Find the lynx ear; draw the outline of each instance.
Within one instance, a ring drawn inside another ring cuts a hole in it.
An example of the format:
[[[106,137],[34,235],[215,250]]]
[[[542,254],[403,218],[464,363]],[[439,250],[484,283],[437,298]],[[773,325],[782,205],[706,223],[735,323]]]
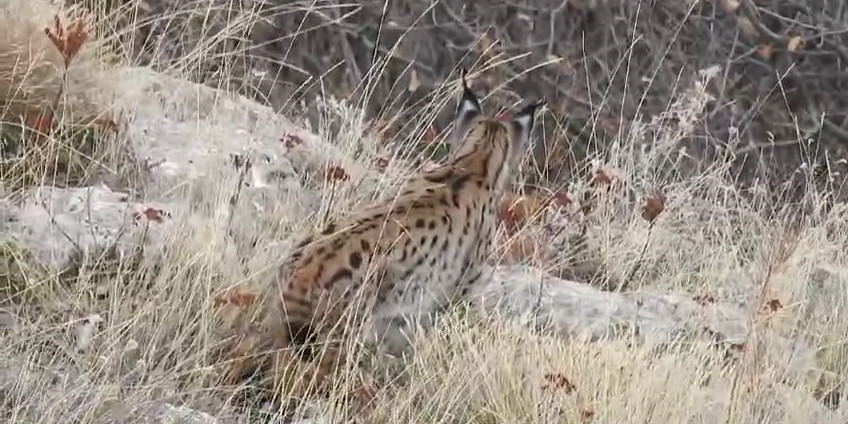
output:
[[[467,71],[462,67],[460,73],[462,88],[463,92],[455,112],[454,127],[450,143],[452,151],[457,149],[462,142],[470,126],[474,119],[482,114],[482,111],[478,99],[468,86],[466,78]]]
[[[531,133],[534,125],[536,112],[545,105],[545,101],[541,100],[530,104],[518,111],[510,121],[510,127],[513,139],[512,141],[513,157],[518,158],[524,151],[531,137]],[[535,160],[540,161],[537,151],[538,149],[534,149]]]

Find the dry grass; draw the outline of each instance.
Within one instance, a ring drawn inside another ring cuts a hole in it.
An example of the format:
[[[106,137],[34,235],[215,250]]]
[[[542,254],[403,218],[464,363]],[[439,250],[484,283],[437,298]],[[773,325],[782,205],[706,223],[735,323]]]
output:
[[[790,209],[770,204],[770,197],[753,190],[744,192],[735,187],[729,157],[687,177],[668,173],[663,163],[683,157],[675,142],[691,132],[709,97],[703,84],[683,88],[664,115],[624,132],[601,160],[601,168],[619,174],[609,192],[590,185],[584,175],[577,175],[570,187],[556,187],[576,199],[595,192],[589,213],[579,212],[579,204],[533,215],[521,230],[536,248],[521,252],[512,260],[527,261],[556,273],[567,273],[576,263],[591,264],[593,284],[616,288],[682,291],[721,302],[741,302],[750,309],[753,332],[732,358],[707,343],[620,340],[564,340],[496,319],[487,321],[455,313],[415,343],[415,355],[405,364],[379,357],[363,357],[363,367],[394,381],[381,391],[372,410],[359,422],[498,423],[562,422],[741,423],[792,423],[829,422],[816,398],[841,396],[848,373],[846,282],[848,278],[848,213],[841,204],[822,214],[828,193],[808,192],[807,202],[814,213],[789,221]],[[231,402],[237,390],[217,385],[216,346],[231,329],[214,300],[226,288],[246,282],[260,284],[279,259],[276,243],[318,225],[326,213],[342,215],[379,192],[391,191],[413,167],[408,146],[420,142],[436,112],[451,102],[450,87],[441,87],[410,123],[409,137],[381,146],[358,106],[329,102],[318,133],[366,164],[379,157],[390,158],[390,171],[368,190],[357,189],[357,180],[323,188],[319,213],[303,216],[283,202],[257,221],[236,220],[228,227],[220,219],[231,194],[210,189],[234,186],[236,176],[222,173],[208,185],[169,233],[158,266],[85,260],[72,275],[48,275],[23,266],[25,255],[12,245],[2,246],[2,259],[16,267],[13,295],[1,304],[18,314],[18,326],[0,332],[0,417],[11,423],[141,422],[145,411],[160,400],[207,411],[225,422],[268,422],[259,410],[242,410]],[[22,52],[7,45],[0,45],[0,82],[10,107],[17,111],[14,99],[51,99],[56,92],[17,91],[46,85],[11,79],[9,52]],[[23,18],[19,13],[31,0],[6,0],[5,22],[24,31],[34,47],[27,51],[51,57],[52,47],[26,24],[52,20],[52,13],[41,12]],[[781,346],[783,338],[813,345],[818,361],[815,367],[801,370]],[[665,193],[665,209],[650,223],[643,219],[639,204],[658,187]],[[324,411],[330,423],[353,420],[350,409],[305,401],[303,406]],[[556,224],[569,233],[582,233],[587,245],[577,249],[560,239],[550,240]],[[93,313],[102,319],[86,349],[80,349],[79,330],[89,328]],[[256,236],[255,246],[232,242],[231,233]],[[240,33],[251,21],[241,18],[220,38]],[[24,165],[31,176],[51,167],[32,160]],[[65,102],[88,113],[88,100]],[[81,65],[100,66],[101,60],[85,57]],[[42,178],[29,180],[48,183],[56,179],[42,173]],[[340,384],[335,399],[341,399],[347,384]],[[369,78],[380,78],[379,62]],[[25,63],[40,63],[33,57],[23,57]],[[83,76],[85,85],[98,80]]]

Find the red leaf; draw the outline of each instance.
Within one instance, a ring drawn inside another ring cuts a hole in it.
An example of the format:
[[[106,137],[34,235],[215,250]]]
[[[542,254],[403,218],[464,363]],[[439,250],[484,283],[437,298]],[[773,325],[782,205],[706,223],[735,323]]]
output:
[[[30,128],[39,132],[44,133],[48,133],[52,125],[52,120],[50,116],[40,115],[26,119],[25,124]]]
[[[380,172],[384,172],[387,168],[389,164],[389,160],[383,157],[375,159],[374,164],[375,168]]]
[[[701,306],[705,306],[708,304],[712,304],[716,303],[716,299],[713,295],[709,294],[705,294],[701,295],[697,295],[692,298],[693,300]]]
[[[295,134],[286,133],[279,139],[287,147],[285,148],[291,149],[299,145],[303,144],[303,140]]]
[[[344,169],[337,165],[332,165],[328,167],[327,166],[325,174],[325,179],[330,180],[334,180],[347,181],[350,177],[349,175]]]
[[[170,214],[165,211],[161,209],[152,208],[146,207],[141,212],[137,212],[133,214],[134,219],[138,220],[142,218],[146,218],[149,221],[160,223],[164,222],[164,218],[170,217]]]
[[[544,390],[552,391],[557,390],[563,390],[566,394],[570,394],[576,390],[576,386],[564,375],[560,373],[549,373],[544,375],[545,382],[542,386],[543,391]]]
[[[496,115],[496,119],[500,121],[507,121],[511,119],[512,118],[512,114],[511,113],[507,111],[502,111],[504,112],[501,112]]]
[[[768,300],[764,306],[764,307],[767,311],[772,313],[776,312],[781,309],[782,309],[783,306],[780,300],[775,298],[775,299]]]
[[[240,289],[234,289],[222,295],[216,296],[213,300],[214,306],[218,307],[224,305],[231,305],[242,308],[254,304],[258,296],[254,293]]]

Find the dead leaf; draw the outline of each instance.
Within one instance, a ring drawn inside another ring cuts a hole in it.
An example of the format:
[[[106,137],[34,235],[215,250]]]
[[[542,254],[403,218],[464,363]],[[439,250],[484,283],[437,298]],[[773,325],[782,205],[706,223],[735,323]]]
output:
[[[527,219],[533,216],[544,207],[544,202],[537,196],[518,196],[514,194],[507,194],[502,198],[499,210],[499,219],[506,224],[509,229],[514,230],[521,227],[526,223]]]
[[[776,312],[781,309],[782,309],[783,306],[780,300],[776,298],[775,298],[766,302],[765,306],[764,304],[764,309],[768,312],[772,313]]]
[[[693,301],[694,301],[701,306],[705,306],[709,304],[712,304],[716,303],[716,298],[711,294],[705,294],[701,295],[697,295],[693,297]]]
[[[341,167],[337,165],[331,165],[326,168],[325,174],[325,180],[338,181],[346,181],[350,179],[349,174]]]
[[[562,207],[568,207],[574,204],[572,196],[568,193],[561,192],[557,192],[552,195],[551,201],[556,205]]]
[[[303,144],[303,140],[295,134],[285,133],[279,140],[284,144],[286,148],[291,149],[302,144]]]
[[[740,5],[739,0],[720,0],[719,3],[723,10],[727,13],[733,14],[739,9]]]
[[[646,197],[641,207],[642,214],[642,218],[649,222],[653,223],[660,214],[665,210],[666,196],[661,192],[657,191],[657,192]]]
[[[527,234],[519,233],[511,237],[506,242],[505,251],[503,257],[504,263],[517,263],[536,257],[537,247],[536,242],[526,235]]]
[[[25,119],[26,126],[34,130],[45,134],[49,133],[52,126],[52,119],[48,116],[41,114]]]
[[[98,314],[92,314],[81,319],[76,329],[76,346],[79,351],[88,350],[95,335],[98,324],[103,321],[102,317]]]
[[[255,303],[258,296],[254,293],[246,290],[237,288],[230,290],[223,295],[217,296],[213,299],[213,305],[217,307],[225,305],[232,305],[241,308],[247,307]]]
[[[576,386],[562,373],[549,373],[544,376],[545,381],[542,386],[542,390],[549,391],[557,391],[562,390],[567,394],[571,394],[576,390]]]
[[[145,217],[148,221],[160,223],[164,222],[164,218],[170,218],[170,214],[164,210],[155,208],[145,207],[141,212],[137,212],[133,214],[134,219],[137,221]]]
[[[88,32],[83,21],[79,19],[69,26],[64,27],[58,15],[54,15],[53,27],[48,26],[44,28],[44,32],[63,57],[65,68],[68,68],[71,62],[81,49],[88,38]]]
[[[747,37],[751,39],[757,39],[759,35],[758,31],[754,25],[751,20],[746,17],[742,16],[737,16],[737,24],[741,32]]]
[[[796,35],[790,38],[787,43],[787,51],[792,52],[796,52],[803,48],[804,41],[801,37]]]
[[[408,86],[408,91],[410,92],[414,92],[421,86],[421,82],[415,69],[411,70],[409,85]]]
[[[103,130],[108,132],[117,133],[118,129],[118,126],[116,122],[110,118],[106,117],[102,117],[94,120],[94,125]]]
[[[389,160],[385,158],[381,157],[379,157],[375,159],[374,164],[375,169],[379,171],[380,172],[385,172],[389,165]]]
[[[761,57],[762,59],[767,60],[771,60],[773,53],[773,46],[770,44],[762,44],[757,46],[757,55]]]
[[[496,115],[496,119],[500,121],[507,121],[511,119],[512,118],[512,114],[508,111],[502,111]]]

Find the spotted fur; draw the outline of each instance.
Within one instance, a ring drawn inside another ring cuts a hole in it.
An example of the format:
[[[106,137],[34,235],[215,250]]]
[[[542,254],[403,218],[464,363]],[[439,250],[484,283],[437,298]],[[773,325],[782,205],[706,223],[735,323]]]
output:
[[[533,103],[520,110],[507,122],[484,116],[477,98],[468,87],[463,71],[462,80],[463,93],[456,110],[454,130],[451,141],[453,153],[446,164],[413,177],[399,195],[376,203],[350,218],[329,225],[318,233],[308,236],[298,244],[280,270],[274,294],[269,297],[265,326],[275,348],[312,342],[327,342],[323,347],[315,378],[322,381],[343,356],[343,349],[339,344],[352,316],[367,311],[380,322],[391,323],[398,317],[438,313],[462,297],[485,278],[484,264],[490,252],[496,229],[496,208],[510,177],[528,143],[536,111],[543,103]]]

